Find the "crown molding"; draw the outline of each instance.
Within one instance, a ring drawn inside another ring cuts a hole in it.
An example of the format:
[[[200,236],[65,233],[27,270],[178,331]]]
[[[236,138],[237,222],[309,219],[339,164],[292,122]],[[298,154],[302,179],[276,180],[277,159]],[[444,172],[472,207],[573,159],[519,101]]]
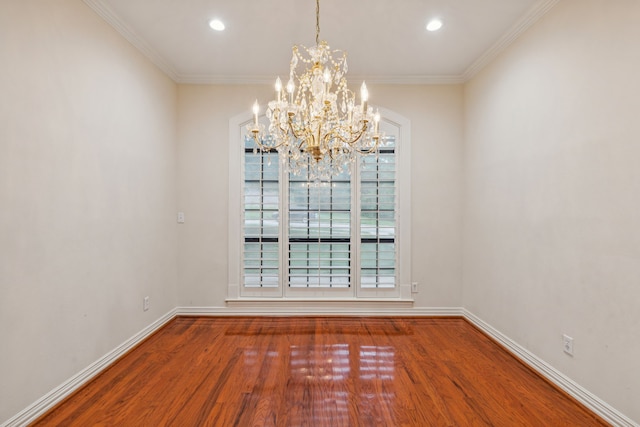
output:
[[[518,38],[523,33],[561,0],[540,0],[514,25],[460,75],[406,75],[372,76],[365,78],[361,76],[351,76],[350,79],[357,80],[364,80],[372,84],[413,85],[447,85],[464,84],[472,78]],[[243,84],[273,84],[273,76],[225,75],[193,74],[180,74],[167,61],[130,27],[123,22],[113,10],[100,0],[82,0],[86,4],[176,83],[181,84],[207,85],[212,84],[226,85]]]
[[[517,39],[528,29],[557,4],[561,0],[541,0],[529,9],[525,15],[517,22],[487,50],[466,69],[462,76],[463,81],[467,82],[480,72],[486,66]]]
[[[198,74],[179,74],[175,80],[179,84],[208,85],[230,85],[251,84],[262,85],[267,84],[272,85],[275,81],[275,76],[229,75],[220,75]]]
[[[349,75],[349,80],[354,81],[365,81],[369,84],[415,85],[434,85],[461,84],[465,82],[463,75],[438,75],[380,76],[367,76]],[[231,75],[199,75],[179,74],[174,79],[175,83],[184,84],[204,85],[213,84],[226,85],[243,84],[273,84],[275,80],[275,76],[253,76]]]
[[[176,83],[181,84],[206,85],[272,84],[275,76],[227,75],[201,74],[180,74],[168,62],[128,25],[122,21],[114,11],[101,0],[83,0],[85,3],[154,64]],[[377,84],[410,85],[414,84],[435,85],[460,84],[466,82],[463,75],[393,75],[391,76],[350,76],[349,78],[356,81],[365,79],[368,83]]]
[[[137,49],[170,78],[177,82],[178,80],[178,74],[174,68],[168,64],[162,56],[156,51],[140,36],[120,19],[117,14],[100,0],[83,0],[85,4],[102,18]]]
[[[414,75],[412,76],[374,76],[370,77],[354,76],[350,77],[350,79],[357,80],[361,80],[371,84],[411,85],[452,85],[465,83],[462,75]]]

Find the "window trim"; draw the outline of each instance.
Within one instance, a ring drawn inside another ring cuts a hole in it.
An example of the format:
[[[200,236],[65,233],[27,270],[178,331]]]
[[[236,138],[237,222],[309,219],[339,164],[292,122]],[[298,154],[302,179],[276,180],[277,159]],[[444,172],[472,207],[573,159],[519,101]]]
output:
[[[228,260],[227,301],[259,299],[264,298],[271,300],[296,300],[305,299],[317,301],[338,300],[378,300],[407,301],[411,300],[411,143],[411,124],[408,119],[390,110],[379,108],[382,120],[398,127],[399,136],[396,143],[397,167],[396,175],[397,185],[397,231],[396,238],[398,242],[397,255],[398,283],[396,296],[389,297],[389,292],[384,289],[372,289],[362,292],[361,287],[357,284],[352,297],[347,298],[339,296],[335,298],[317,296],[287,298],[284,294],[282,287],[273,292],[259,292],[252,296],[241,292],[242,264],[242,239],[237,236],[242,236],[242,184],[243,180],[242,159],[244,150],[240,149],[245,125],[251,121],[253,116],[249,109],[229,119],[228,146],[229,165],[228,196]],[[357,220],[352,227],[360,227],[360,217],[356,214]],[[280,195],[284,194],[283,182],[280,182]]]

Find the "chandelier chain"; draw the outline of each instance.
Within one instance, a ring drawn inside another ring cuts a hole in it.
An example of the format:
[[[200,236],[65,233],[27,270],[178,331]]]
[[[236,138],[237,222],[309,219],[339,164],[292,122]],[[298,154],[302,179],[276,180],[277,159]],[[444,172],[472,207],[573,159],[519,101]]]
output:
[[[319,45],[320,23],[319,16],[320,15],[320,11],[319,0],[316,0],[316,45]]]

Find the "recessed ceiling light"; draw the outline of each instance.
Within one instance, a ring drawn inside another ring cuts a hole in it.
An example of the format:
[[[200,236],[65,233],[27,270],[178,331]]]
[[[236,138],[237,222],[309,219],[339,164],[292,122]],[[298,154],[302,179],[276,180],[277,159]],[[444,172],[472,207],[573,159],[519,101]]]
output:
[[[221,20],[217,19],[213,19],[209,22],[209,26],[214,30],[218,31],[222,31],[225,29],[225,25],[224,24]]]
[[[427,30],[432,32],[435,31],[439,30],[443,25],[443,23],[440,19],[436,18],[429,21],[426,27]]]

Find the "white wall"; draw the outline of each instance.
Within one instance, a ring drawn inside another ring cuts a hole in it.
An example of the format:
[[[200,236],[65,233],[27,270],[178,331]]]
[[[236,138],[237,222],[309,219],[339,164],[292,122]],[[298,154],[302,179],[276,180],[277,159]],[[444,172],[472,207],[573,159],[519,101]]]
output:
[[[420,283],[421,289],[416,298],[416,307],[458,307],[461,303],[461,212],[462,86],[382,86],[370,85],[371,102],[411,119],[412,131],[412,279]],[[263,106],[274,95],[270,86],[207,86],[181,85],[179,89],[179,208],[185,212],[187,222],[179,227],[180,306],[223,306],[227,291],[228,235],[228,135],[229,119],[245,111],[249,117],[251,105],[256,97]]]
[[[176,123],[177,87],[80,0],[0,1],[0,261],[0,421],[6,420],[93,362],[176,306]],[[151,310],[142,312],[142,297],[151,296]]]
[[[640,2],[633,0],[564,0],[470,83],[465,86],[465,175],[463,306],[631,418],[640,422],[640,306],[640,147],[640,48]],[[574,337],[575,354],[572,358],[562,352],[562,333]]]

